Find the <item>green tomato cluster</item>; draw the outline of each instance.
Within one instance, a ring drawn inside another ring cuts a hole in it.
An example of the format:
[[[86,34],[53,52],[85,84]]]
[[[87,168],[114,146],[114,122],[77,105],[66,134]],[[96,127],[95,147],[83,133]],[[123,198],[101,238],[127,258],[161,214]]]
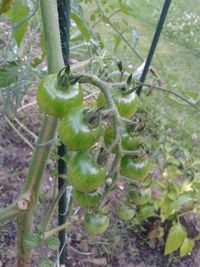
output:
[[[68,171],[67,178],[69,182],[73,187],[73,197],[77,204],[86,210],[84,218],[84,223],[86,228],[93,233],[100,234],[106,231],[109,225],[109,217],[96,209],[104,195],[99,193],[98,189],[104,185],[107,178],[108,164],[99,164],[105,160],[99,160],[94,152],[96,148],[100,147],[109,148],[115,140],[115,133],[112,124],[102,123],[98,116],[101,109],[106,109],[107,105],[105,96],[100,92],[95,109],[89,108],[83,100],[83,91],[78,83],[71,85],[66,88],[59,85],[56,74],[47,75],[40,83],[37,92],[37,100],[40,110],[46,114],[60,119],[58,130],[58,134],[60,139],[69,149]],[[146,179],[149,171],[149,163],[147,160],[138,162],[130,155],[124,155],[121,159],[121,163],[119,172],[122,176],[142,182]],[[133,92],[128,94],[117,88],[113,88],[111,93],[115,104],[121,117],[130,118],[134,115],[137,109],[139,102],[138,96]],[[124,150],[130,151],[138,149],[142,142],[140,136],[133,136],[125,123],[121,123],[120,127],[121,143]],[[120,220],[129,220],[133,218],[135,210],[122,203],[117,208],[117,214]],[[110,154],[115,154],[116,150],[114,147]]]

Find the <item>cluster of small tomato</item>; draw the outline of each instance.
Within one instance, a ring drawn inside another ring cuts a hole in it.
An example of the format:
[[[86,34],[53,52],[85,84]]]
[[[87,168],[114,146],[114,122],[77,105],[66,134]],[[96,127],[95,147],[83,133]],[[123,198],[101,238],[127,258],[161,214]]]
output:
[[[106,214],[95,209],[102,198],[102,194],[98,190],[106,181],[107,177],[106,164],[102,161],[97,159],[96,154],[92,152],[95,145],[100,141],[105,147],[109,147],[114,141],[115,135],[113,125],[106,125],[102,124],[98,110],[100,109],[91,110],[83,100],[83,91],[78,82],[72,86],[68,84],[67,89],[65,81],[64,75],[49,74],[39,84],[37,92],[37,101],[40,108],[44,113],[61,119],[59,125],[58,130],[59,138],[69,149],[71,156],[69,157],[67,178],[69,182],[73,187],[73,197],[80,207],[87,209],[84,218],[84,223],[86,228],[93,233],[100,234],[106,231],[109,225],[109,218]],[[136,110],[139,101],[137,95],[133,92],[125,95],[121,89],[114,88],[112,92],[112,96],[119,113],[123,117],[128,118],[132,117]],[[144,180],[148,174],[149,169],[149,165],[148,161],[134,162],[130,155],[124,155],[121,159],[120,174],[130,179]],[[120,126],[121,141],[123,149],[131,151],[137,149],[141,142],[140,137],[133,137],[129,132],[124,122]],[[118,217],[122,220],[129,220],[133,218],[134,214],[134,210],[121,202],[117,209]],[[101,91],[97,101],[97,106],[106,107],[106,99]],[[115,150],[111,151],[114,155]]]

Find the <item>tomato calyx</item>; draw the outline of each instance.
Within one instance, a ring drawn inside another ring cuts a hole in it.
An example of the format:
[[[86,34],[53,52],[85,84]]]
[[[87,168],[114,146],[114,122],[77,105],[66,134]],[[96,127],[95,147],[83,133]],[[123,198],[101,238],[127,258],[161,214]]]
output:
[[[83,93],[78,83],[74,85],[69,85],[69,86],[65,83],[64,82],[60,85],[58,81],[58,75],[56,74],[49,74],[41,80],[38,86],[37,93],[37,101],[40,108],[43,112],[54,117],[60,118],[64,117],[67,113],[72,107],[76,107],[82,105],[83,99]]]
[[[83,112],[83,119],[86,124],[92,129],[98,127],[101,123],[101,114],[99,109],[92,110],[88,109],[84,109]]]
[[[108,155],[107,151],[104,147],[100,147],[99,151],[98,152],[97,159],[97,163],[101,166],[105,166],[107,164],[108,160]]]
[[[67,90],[71,85],[69,78],[70,70],[70,66],[68,65],[66,66],[59,71],[57,75],[57,84],[59,89],[63,91],[67,91]]]

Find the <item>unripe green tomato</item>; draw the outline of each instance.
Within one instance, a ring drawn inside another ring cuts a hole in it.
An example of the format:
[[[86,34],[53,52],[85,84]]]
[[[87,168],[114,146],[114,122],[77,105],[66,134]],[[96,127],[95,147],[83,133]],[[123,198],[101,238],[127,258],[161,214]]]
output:
[[[117,107],[119,114],[124,117],[129,118],[134,115],[135,112],[137,108],[139,101],[137,94],[134,92],[133,92],[129,94],[125,94],[121,89],[117,88],[112,88],[112,93],[113,99]],[[103,94],[104,93],[100,93],[97,100],[97,105],[99,108],[106,107],[107,105],[106,100]]]
[[[106,178],[106,172],[104,168],[98,166],[93,157],[86,151],[80,151],[82,152],[78,152],[72,159],[71,158],[68,164],[68,177],[67,175],[68,180],[75,189],[82,192],[91,192],[95,190],[104,183],[104,182]]]
[[[94,128],[90,127],[91,126],[86,123],[84,116],[84,107],[78,107],[76,108],[72,108],[67,114],[61,121],[59,125],[58,132],[60,140],[70,149],[75,151],[86,150],[96,143],[103,132],[103,129],[101,125],[98,126]]]
[[[40,81],[37,91],[37,96],[36,96],[39,107],[43,112],[54,117],[56,117],[60,118],[64,117],[71,108],[74,107],[82,105],[83,99],[83,94],[78,83],[74,85],[67,88],[62,88],[58,85],[57,80],[57,74],[50,74]]]
[[[129,134],[124,125],[121,125],[120,129],[120,133],[121,137],[122,147],[126,150],[137,150],[141,143],[141,137],[139,136],[134,137]],[[111,145],[113,143],[114,139],[114,130],[113,126],[108,126],[105,131],[104,134],[104,141],[107,146]]]
[[[126,220],[124,221],[130,220],[134,217],[135,213],[135,210],[127,206],[123,203],[119,203],[117,206],[116,212],[119,219],[122,220]]]
[[[121,175],[131,179],[138,180],[136,181],[142,182],[145,180],[149,173],[150,168],[150,164],[149,160],[145,160],[140,162],[134,162],[131,156],[125,155],[127,156],[123,156],[121,160],[120,173]]]
[[[144,189],[140,192],[141,191],[131,190],[128,192],[129,200],[132,203],[138,205],[143,205],[148,202],[151,198],[151,191],[148,187],[148,189]]]
[[[94,208],[100,200],[101,198],[101,194],[96,191],[92,192],[82,192],[75,190],[73,192],[73,197],[76,202],[80,207],[88,209],[90,208]]]
[[[95,234],[101,234],[105,232],[108,229],[109,225],[109,217],[105,215],[99,214],[86,213],[84,217],[84,224],[87,230],[92,233]]]

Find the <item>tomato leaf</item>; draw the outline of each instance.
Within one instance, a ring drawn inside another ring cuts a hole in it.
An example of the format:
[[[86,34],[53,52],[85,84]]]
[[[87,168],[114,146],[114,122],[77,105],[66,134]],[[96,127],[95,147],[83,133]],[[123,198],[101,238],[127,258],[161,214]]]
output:
[[[194,240],[190,239],[186,237],[184,240],[184,241],[180,249],[180,256],[183,257],[189,254],[192,250],[195,244]]]
[[[182,205],[190,203],[192,200],[193,202],[193,196],[192,198],[191,194],[186,193],[178,196],[177,197],[176,201],[175,199],[172,205],[172,208],[176,209],[176,211],[180,210],[182,206]]]
[[[60,244],[59,239],[55,237],[51,237],[47,239],[47,245],[50,249],[55,250],[57,250],[59,248]]]
[[[1,1],[0,10],[0,14],[1,16],[4,12],[5,13],[11,9],[12,0],[3,0]]]
[[[91,31],[86,20],[85,20],[81,11],[73,6],[72,5],[71,13],[71,17],[75,22],[76,24],[83,36],[86,41],[89,41],[91,36]]]
[[[36,247],[40,244],[41,240],[41,239],[40,235],[36,234],[33,234],[26,236],[24,240],[25,244],[28,246],[32,247]]]
[[[114,47],[115,53],[117,49],[121,42],[121,37],[118,35],[114,35]]]
[[[10,63],[0,68],[0,88],[4,88],[8,86],[17,81],[17,77],[18,67],[17,63],[13,62],[10,62]]]
[[[152,217],[156,215],[154,210],[154,206],[148,205],[148,204],[143,206],[139,209],[138,213],[138,217],[140,221],[147,219],[148,217]]]
[[[180,224],[181,223],[178,223],[171,227],[171,228],[169,232],[165,246],[165,255],[169,254],[181,247],[183,243],[185,238],[186,238],[186,231],[185,227]]]
[[[160,209],[161,219],[163,223],[170,215],[174,214],[175,210],[172,205],[173,204],[173,200],[168,197],[170,196],[165,196],[161,202],[160,205]]]
[[[54,267],[54,263],[50,260],[46,258],[44,259],[40,262],[39,267]]]
[[[196,241],[200,240],[200,233],[193,239]]]
[[[26,17],[29,13],[29,7],[26,5],[20,0],[15,0],[12,9],[12,13],[11,20],[14,25],[14,33],[15,39],[18,45],[19,46],[21,42],[22,41],[26,30],[28,26],[28,21],[25,19]]]

